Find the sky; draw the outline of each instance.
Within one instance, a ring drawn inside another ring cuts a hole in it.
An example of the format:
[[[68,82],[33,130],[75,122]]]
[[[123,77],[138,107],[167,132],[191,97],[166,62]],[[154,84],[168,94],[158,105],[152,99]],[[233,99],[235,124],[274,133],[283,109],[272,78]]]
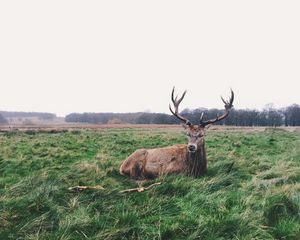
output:
[[[181,109],[202,107],[211,108],[223,108],[220,96],[229,97],[231,87],[235,93],[234,108],[262,109],[268,102],[279,108],[295,103],[300,104],[300,1],[253,0],[249,1],[167,1],[161,0],[144,1],[140,0],[132,1],[81,1],[71,0],[29,1],[0,1],[0,110],[13,111],[34,111],[51,112],[63,116],[72,112],[130,112],[147,111],[168,113],[171,91],[174,85],[178,94],[187,89],[187,94],[181,105]]]

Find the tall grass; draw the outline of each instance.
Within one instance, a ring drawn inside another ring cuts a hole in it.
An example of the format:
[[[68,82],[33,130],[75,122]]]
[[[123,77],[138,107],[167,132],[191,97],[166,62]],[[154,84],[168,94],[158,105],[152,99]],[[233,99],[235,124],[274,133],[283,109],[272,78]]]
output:
[[[244,132],[208,131],[206,138],[206,147],[209,161],[208,172],[205,176],[197,179],[182,175],[163,176],[156,180],[145,182],[135,182],[118,174],[120,162],[138,148],[153,148],[186,142],[185,138],[179,129],[103,129],[98,131],[84,130],[61,133],[0,133],[0,239],[299,239],[300,233],[300,134],[296,132],[289,132],[270,129],[263,132]],[[160,180],[163,184],[145,192],[121,194],[119,190],[150,184]],[[87,191],[76,193],[69,192],[68,187],[77,185],[102,185],[106,190]]]

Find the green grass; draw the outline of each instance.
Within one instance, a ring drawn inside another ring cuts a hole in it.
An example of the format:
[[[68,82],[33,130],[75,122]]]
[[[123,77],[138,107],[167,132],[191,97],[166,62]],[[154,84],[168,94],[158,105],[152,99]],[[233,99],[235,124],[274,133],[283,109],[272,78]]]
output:
[[[0,134],[0,239],[144,239],[300,239],[300,132],[288,132],[280,130],[268,130],[264,132],[244,132],[208,131],[206,138],[206,146],[208,158],[208,174],[197,179],[182,175],[164,176],[156,180],[145,182],[135,182],[118,174],[121,161],[138,148],[153,148],[186,142],[185,137],[179,129],[106,129],[104,130],[81,130],[72,132],[56,133],[13,132]],[[119,194],[120,190],[143,185],[147,186],[156,181],[161,181],[162,185],[141,193]],[[69,192],[68,187],[78,185],[102,185],[106,190],[87,191],[76,193]]]

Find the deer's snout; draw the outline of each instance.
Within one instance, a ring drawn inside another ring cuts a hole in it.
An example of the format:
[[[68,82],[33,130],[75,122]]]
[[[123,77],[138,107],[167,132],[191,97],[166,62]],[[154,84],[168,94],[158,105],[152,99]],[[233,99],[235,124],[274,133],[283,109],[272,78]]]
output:
[[[195,144],[188,144],[188,146],[187,147],[189,152],[195,152],[197,148]]]

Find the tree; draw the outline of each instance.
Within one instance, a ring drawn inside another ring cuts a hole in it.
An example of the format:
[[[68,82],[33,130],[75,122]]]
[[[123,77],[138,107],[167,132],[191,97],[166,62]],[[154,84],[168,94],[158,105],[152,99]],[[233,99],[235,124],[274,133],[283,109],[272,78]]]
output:
[[[300,106],[296,104],[292,104],[294,105],[289,106],[284,110],[285,122],[286,126],[300,126]]]

